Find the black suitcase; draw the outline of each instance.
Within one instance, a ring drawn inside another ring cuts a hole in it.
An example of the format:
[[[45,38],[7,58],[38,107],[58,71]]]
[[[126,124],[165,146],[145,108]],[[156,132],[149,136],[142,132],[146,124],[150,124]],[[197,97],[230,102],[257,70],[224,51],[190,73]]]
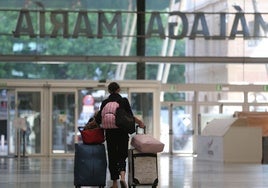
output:
[[[76,188],[78,188],[82,186],[94,186],[105,187],[106,183],[106,172],[107,166],[106,153],[104,144],[88,145],[80,143],[75,145],[74,170],[74,184]]]
[[[153,153],[142,153],[138,151],[135,149],[129,149],[128,152],[128,181],[129,187],[134,187],[144,185],[151,186],[154,188],[156,188],[158,184],[158,171],[157,158],[157,154]]]

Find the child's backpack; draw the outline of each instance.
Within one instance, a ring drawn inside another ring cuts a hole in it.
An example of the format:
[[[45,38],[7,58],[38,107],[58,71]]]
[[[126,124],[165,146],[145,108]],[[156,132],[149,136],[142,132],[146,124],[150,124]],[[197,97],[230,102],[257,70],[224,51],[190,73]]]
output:
[[[112,129],[119,128],[116,125],[115,121],[116,111],[119,106],[118,102],[114,101],[115,102],[109,102],[103,107],[101,115],[102,116],[102,120],[101,127],[104,129]]]

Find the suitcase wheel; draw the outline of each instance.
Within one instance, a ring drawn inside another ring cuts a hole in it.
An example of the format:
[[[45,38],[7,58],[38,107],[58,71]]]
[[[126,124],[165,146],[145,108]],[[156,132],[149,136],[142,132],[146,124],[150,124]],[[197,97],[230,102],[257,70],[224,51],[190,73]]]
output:
[[[158,182],[158,178],[156,178],[152,186],[152,188],[157,188]]]

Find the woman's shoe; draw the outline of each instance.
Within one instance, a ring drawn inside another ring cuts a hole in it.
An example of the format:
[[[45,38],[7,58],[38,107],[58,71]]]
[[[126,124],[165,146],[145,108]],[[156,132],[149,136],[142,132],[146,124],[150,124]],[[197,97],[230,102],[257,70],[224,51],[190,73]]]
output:
[[[125,181],[121,180],[120,181],[121,188],[127,188],[127,185]]]

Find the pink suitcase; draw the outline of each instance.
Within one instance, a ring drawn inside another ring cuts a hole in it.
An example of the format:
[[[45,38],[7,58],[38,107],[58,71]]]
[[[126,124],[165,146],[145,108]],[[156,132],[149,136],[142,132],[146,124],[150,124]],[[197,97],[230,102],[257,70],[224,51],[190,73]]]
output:
[[[164,144],[150,135],[146,134],[136,134],[131,140],[131,144],[134,148],[143,153],[155,153],[162,152],[164,148]]]

